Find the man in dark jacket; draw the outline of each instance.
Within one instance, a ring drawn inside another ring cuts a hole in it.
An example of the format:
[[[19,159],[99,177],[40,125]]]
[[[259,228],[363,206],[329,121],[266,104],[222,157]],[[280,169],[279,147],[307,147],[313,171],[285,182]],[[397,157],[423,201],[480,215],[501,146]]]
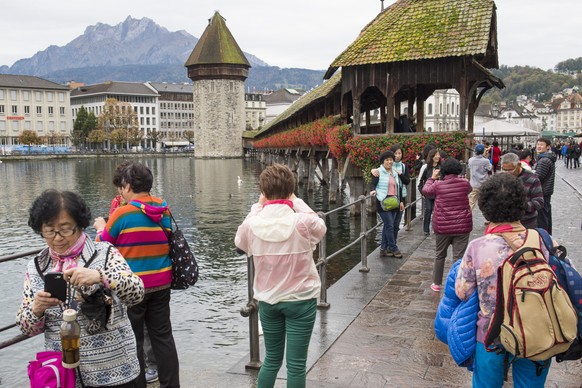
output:
[[[503,172],[510,173],[518,177],[524,187],[526,193],[527,205],[526,211],[520,221],[523,226],[528,229],[532,229],[537,228],[538,224],[537,221],[538,211],[544,207],[544,200],[541,183],[536,174],[523,168],[518,155],[511,153],[507,153],[501,157],[501,168]]]
[[[551,236],[552,230],[551,197],[554,191],[555,171],[555,164],[556,158],[555,154],[551,152],[551,143],[549,139],[543,138],[539,138],[536,143],[537,161],[535,167],[535,171],[542,185],[542,189],[544,200],[544,207],[538,211],[538,226],[546,230]]]

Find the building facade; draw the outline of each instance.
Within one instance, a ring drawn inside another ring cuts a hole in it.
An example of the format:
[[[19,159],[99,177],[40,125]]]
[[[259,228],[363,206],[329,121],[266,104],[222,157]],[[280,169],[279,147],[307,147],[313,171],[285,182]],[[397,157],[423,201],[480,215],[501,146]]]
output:
[[[576,90],[573,93],[561,99],[555,100],[554,104],[556,111],[556,130],[562,134],[577,133],[582,133],[582,97]]]
[[[142,136],[142,139],[138,148],[153,148],[153,142],[151,138],[152,131],[159,131],[159,94],[147,84],[127,82],[107,82],[99,84],[82,86],[71,91],[70,96],[70,103],[72,114],[72,124],[76,118],[79,110],[83,106],[88,112],[92,112],[97,118],[101,115],[107,99],[113,99],[125,104],[129,104],[137,115],[139,130]]]
[[[442,90],[437,90],[430,96],[426,99],[424,108],[425,116],[424,120],[425,130],[428,132],[456,131],[460,130],[460,118],[459,114],[460,110],[460,100],[459,93],[454,89],[444,89]]]
[[[262,127],[265,123],[267,109],[266,102],[263,94],[249,93],[245,93],[245,106],[246,126],[246,130],[257,130]]]
[[[171,83],[158,83],[150,82],[147,84],[159,94],[159,136],[161,144],[167,147],[180,146],[189,146],[194,140],[194,114],[193,91],[193,85],[188,83],[179,84]]]
[[[72,127],[70,101],[70,91],[67,86],[59,84],[33,76],[0,74],[0,145],[14,145],[19,144],[19,137],[24,130],[34,131],[42,140],[45,145],[56,145],[69,146]]]

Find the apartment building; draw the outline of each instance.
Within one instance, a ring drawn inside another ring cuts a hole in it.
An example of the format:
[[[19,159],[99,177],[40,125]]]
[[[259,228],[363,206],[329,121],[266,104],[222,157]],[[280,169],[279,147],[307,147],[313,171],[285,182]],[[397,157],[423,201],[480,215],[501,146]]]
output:
[[[35,76],[0,74],[0,145],[12,145],[19,144],[18,138],[24,130],[31,130],[36,132],[38,136],[42,138],[45,144],[68,146],[70,142],[70,135],[72,127],[69,91],[68,87]]]
[[[441,90],[436,90],[425,102],[425,111],[424,125],[427,132],[458,131],[460,128],[460,102],[459,93],[454,89],[443,89]]]
[[[193,140],[194,122],[193,85],[189,83],[175,84],[177,83],[162,83],[148,82],[147,85],[157,92],[159,105],[159,124],[160,140],[163,145],[168,147],[179,146],[189,146]]]
[[[137,115],[140,130],[143,137],[141,144],[141,148],[151,148],[154,144],[149,137],[153,130],[159,131],[159,95],[154,89],[143,83],[123,82],[107,82],[99,84],[81,86],[71,91],[70,96],[70,105],[72,112],[72,119],[71,123],[73,123],[79,110],[83,106],[88,112],[92,112],[97,117],[103,112],[103,108],[107,99],[115,99],[120,102],[130,104]]]
[[[245,104],[246,126],[246,130],[257,130],[265,124],[267,109],[266,102],[263,94],[251,93],[245,93]]]
[[[576,90],[569,95],[565,97],[558,98],[552,101],[552,105],[556,111],[556,130],[563,134],[576,133],[582,133],[582,97]]]

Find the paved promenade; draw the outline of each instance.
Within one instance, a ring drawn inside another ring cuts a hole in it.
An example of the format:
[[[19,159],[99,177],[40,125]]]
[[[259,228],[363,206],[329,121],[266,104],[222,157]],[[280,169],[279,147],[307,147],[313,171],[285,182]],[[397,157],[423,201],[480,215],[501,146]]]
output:
[[[370,273],[360,273],[356,267],[327,290],[331,309],[319,312],[309,350],[307,387],[323,388],[334,387],[471,387],[471,373],[465,369],[457,367],[449,354],[447,346],[434,338],[433,322],[441,296],[430,291],[435,244],[434,237],[423,237],[421,222],[416,222],[411,231],[400,231],[399,244],[405,259],[380,258],[378,249],[369,256]],[[555,191],[552,200],[555,238],[568,249],[578,269],[582,269],[582,233],[580,226],[582,219],[582,169],[568,171],[558,161]],[[185,372],[186,366],[182,368],[182,386],[187,387],[256,387],[256,372],[245,372],[246,357],[223,374],[210,373],[192,374]],[[582,388],[582,362],[553,363],[546,387]],[[479,210],[475,208],[473,238],[483,236],[484,220]],[[276,388],[286,387],[284,367],[278,377]],[[449,248],[445,278],[451,263],[451,252]],[[261,357],[265,354],[262,348]]]

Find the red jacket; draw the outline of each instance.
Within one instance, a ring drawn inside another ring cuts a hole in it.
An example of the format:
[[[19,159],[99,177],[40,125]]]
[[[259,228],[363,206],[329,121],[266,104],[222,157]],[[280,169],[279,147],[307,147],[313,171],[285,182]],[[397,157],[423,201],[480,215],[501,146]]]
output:
[[[427,181],[422,191],[425,196],[429,198],[435,198],[432,220],[435,233],[440,234],[455,235],[468,233],[472,231],[472,212],[469,204],[468,195],[472,190],[470,183],[467,179],[451,174],[445,176],[444,180],[435,181],[432,178]]]

